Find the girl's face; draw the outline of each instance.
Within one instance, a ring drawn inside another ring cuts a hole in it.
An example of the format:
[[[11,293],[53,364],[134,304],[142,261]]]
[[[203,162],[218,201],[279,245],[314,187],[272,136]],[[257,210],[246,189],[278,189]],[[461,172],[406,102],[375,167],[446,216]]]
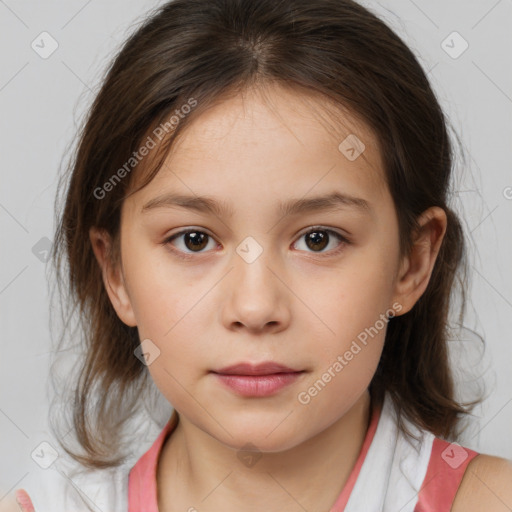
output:
[[[250,442],[262,451],[281,451],[300,444],[334,424],[365,394],[380,359],[388,318],[411,309],[398,293],[399,274],[398,223],[375,140],[370,132],[345,116],[345,133],[332,133],[318,117],[319,104],[302,102],[299,93],[275,87],[272,94],[272,108],[254,91],[224,102],[204,112],[188,127],[156,177],[144,188],[127,199],[122,208],[121,245],[123,279],[115,290],[114,306],[123,321],[138,328],[144,351],[150,353],[149,371],[160,391],[185,419],[226,445],[239,448]],[[240,362],[255,365],[264,362],[278,363],[298,372],[285,378],[221,378],[217,371]],[[340,145],[351,132],[366,146],[362,154],[354,159],[362,146],[354,146],[353,136]]]

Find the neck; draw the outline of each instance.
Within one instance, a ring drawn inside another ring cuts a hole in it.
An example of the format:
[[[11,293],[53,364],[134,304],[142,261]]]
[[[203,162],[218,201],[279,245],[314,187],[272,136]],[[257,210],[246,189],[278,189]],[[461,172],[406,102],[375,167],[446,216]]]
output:
[[[258,454],[259,458],[255,464],[242,464],[237,456],[237,451],[221,443],[182,417],[162,448],[157,473],[159,512],[172,512],[176,510],[187,510],[205,512],[220,510],[227,512],[232,510],[259,511],[294,511],[302,508],[311,512],[329,510],[343,488],[360,453],[370,420],[370,394],[366,391],[347,413],[322,432],[303,443],[283,452]]]

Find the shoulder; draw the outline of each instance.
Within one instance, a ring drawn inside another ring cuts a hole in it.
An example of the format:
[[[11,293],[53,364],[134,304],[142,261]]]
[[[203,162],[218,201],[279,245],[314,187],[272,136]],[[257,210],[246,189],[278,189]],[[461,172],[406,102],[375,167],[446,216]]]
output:
[[[512,510],[512,461],[494,456],[480,454],[469,463],[467,467],[453,503],[452,512],[475,512],[483,510],[490,512],[503,512]]]

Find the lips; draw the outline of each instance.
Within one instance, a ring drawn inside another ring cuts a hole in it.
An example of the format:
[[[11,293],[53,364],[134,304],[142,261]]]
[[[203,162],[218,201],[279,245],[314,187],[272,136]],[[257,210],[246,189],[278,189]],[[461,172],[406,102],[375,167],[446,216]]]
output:
[[[291,368],[284,365],[272,362],[264,362],[259,364],[244,363],[240,363],[219,369],[211,372],[220,383],[231,391],[240,396],[247,398],[260,398],[269,397],[277,394],[286,387],[290,386],[302,378],[304,371]]]
[[[271,375],[283,373],[300,373],[301,370],[294,369],[278,363],[270,362],[264,362],[258,364],[244,363],[240,363],[219,369],[214,371],[214,373],[226,375],[253,376]]]

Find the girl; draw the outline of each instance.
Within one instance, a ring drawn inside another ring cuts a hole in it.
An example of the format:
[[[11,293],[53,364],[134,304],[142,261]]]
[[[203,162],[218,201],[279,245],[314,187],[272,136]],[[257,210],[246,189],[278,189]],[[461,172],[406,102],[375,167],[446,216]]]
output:
[[[56,239],[55,264],[68,272],[70,296],[82,323],[85,357],[74,388],[73,423],[80,450],[61,440],[64,450],[91,473],[80,481],[63,470],[55,483],[41,479],[40,489],[28,489],[38,512],[101,510],[106,512],[245,511],[498,511],[512,508],[512,468],[506,460],[485,456],[456,444],[460,419],[474,404],[457,402],[447,355],[447,321],[454,278],[464,269],[464,237],[458,218],[449,206],[452,150],[443,113],[421,67],[409,49],[383,22],[353,0],[175,0],[164,5],[130,38],[110,68],[81,134]],[[175,409],[144,455],[137,451],[137,431],[131,434],[138,460],[127,459],[128,421],[152,382]],[[28,494],[21,488],[17,493],[23,512],[34,510]]]

